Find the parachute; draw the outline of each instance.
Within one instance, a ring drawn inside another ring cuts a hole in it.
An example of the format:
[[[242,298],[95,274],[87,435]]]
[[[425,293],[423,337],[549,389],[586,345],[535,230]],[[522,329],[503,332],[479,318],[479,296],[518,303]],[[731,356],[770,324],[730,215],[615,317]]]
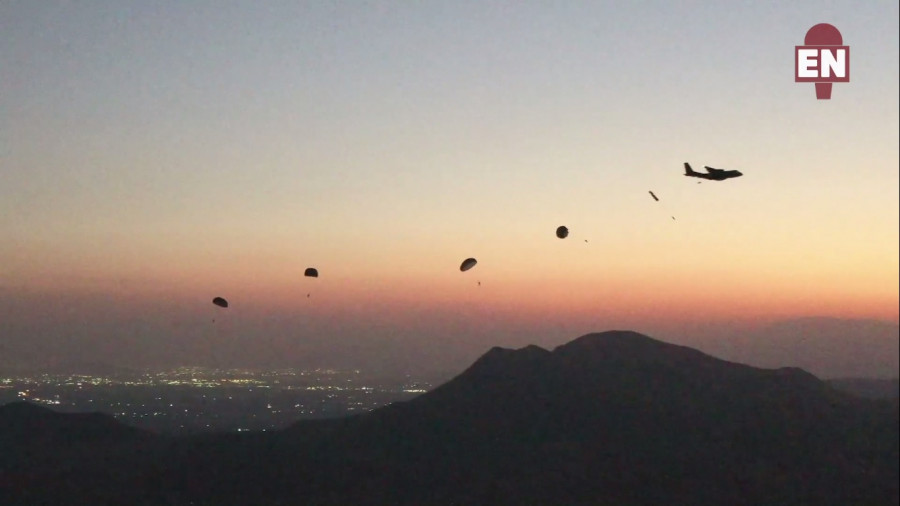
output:
[[[460,267],[460,271],[464,272],[470,269],[476,265],[477,264],[477,260],[473,258],[467,258],[461,263]]]
[[[556,236],[561,239],[563,239],[567,237],[569,233],[568,227],[564,226],[559,226],[556,230]]]
[[[212,301],[213,304],[220,307],[225,308],[229,307],[228,306],[228,301],[221,297],[215,297]]]
[[[316,268],[314,268],[310,267],[305,270],[304,275],[304,276],[317,278],[318,276],[318,272]]]

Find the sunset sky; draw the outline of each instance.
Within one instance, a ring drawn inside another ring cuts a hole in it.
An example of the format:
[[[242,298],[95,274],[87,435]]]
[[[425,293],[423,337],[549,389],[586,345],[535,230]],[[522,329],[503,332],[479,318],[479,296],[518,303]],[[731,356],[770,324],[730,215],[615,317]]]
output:
[[[393,349],[398,361],[439,360],[443,352],[469,360],[493,345],[560,344],[590,331],[629,327],[664,339],[700,322],[752,322],[812,316],[898,321],[900,171],[897,1],[714,2],[386,1],[9,1],[0,2],[0,353],[22,361],[107,360],[124,364],[202,362],[217,348],[233,363],[272,364],[316,356],[364,356],[376,349]],[[794,50],[813,24],[835,24],[851,51],[851,82],[835,84],[831,100],[816,100],[813,84],[793,82]],[[682,162],[743,171],[742,178],[718,182],[683,177]],[[476,268],[461,274],[458,264],[468,256],[479,259]],[[229,299],[227,311],[210,304],[215,295]],[[565,241],[553,236],[558,224],[572,231]],[[309,265],[319,268],[319,279],[302,277]]]

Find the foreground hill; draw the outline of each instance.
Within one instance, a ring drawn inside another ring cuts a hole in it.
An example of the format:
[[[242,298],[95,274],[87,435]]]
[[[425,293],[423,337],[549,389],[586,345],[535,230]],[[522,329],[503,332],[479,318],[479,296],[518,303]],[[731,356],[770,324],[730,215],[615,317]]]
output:
[[[37,491],[0,483],[11,499],[27,498],[31,503],[62,504],[622,504],[897,504],[898,497],[898,420],[896,404],[865,400],[844,394],[799,369],[765,370],[719,360],[689,348],[671,345],[629,331],[587,335],[551,351],[532,346],[517,350],[493,348],[455,379],[416,399],[347,419],[299,423],[279,433],[170,438],[133,434],[113,442],[99,441],[88,446],[91,457],[84,466],[65,466],[86,449],[81,447],[37,459],[61,486]],[[38,457],[28,457],[17,463],[39,480],[42,469],[29,464]]]

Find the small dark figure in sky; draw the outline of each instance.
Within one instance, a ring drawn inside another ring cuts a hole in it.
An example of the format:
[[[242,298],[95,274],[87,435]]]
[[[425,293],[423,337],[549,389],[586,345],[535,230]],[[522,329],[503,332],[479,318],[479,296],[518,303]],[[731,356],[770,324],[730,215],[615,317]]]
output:
[[[476,265],[478,261],[474,258],[466,258],[468,259],[464,260],[460,266],[460,271],[464,272],[470,269]]]

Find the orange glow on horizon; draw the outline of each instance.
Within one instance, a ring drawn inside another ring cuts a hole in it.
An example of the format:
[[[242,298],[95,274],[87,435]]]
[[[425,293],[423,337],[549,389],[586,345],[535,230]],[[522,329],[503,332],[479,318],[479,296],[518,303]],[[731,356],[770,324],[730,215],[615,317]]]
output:
[[[894,321],[898,319],[898,297],[888,290],[879,294],[864,289],[854,293],[845,287],[790,284],[773,289],[778,283],[742,278],[699,279],[691,275],[670,275],[656,279],[651,276],[636,280],[625,276],[602,279],[559,279],[535,274],[519,279],[477,271],[477,267],[466,273],[450,270],[433,277],[384,275],[360,279],[320,272],[320,278],[304,278],[301,273],[289,276],[255,278],[247,273],[223,279],[218,274],[191,272],[181,277],[81,278],[62,283],[54,278],[33,279],[21,286],[25,291],[78,297],[93,294],[106,294],[124,303],[138,305],[145,301],[164,300],[190,307],[201,307],[217,295],[229,299],[231,312],[302,314],[339,314],[378,315],[381,319],[401,321],[415,315],[455,314],[461,311],[500,321],[540,324],[542,320],[563,318],[579,321],[629,319],[661,322],[738,321],[806,316],[830,316],[846,318],[871,318]]]

